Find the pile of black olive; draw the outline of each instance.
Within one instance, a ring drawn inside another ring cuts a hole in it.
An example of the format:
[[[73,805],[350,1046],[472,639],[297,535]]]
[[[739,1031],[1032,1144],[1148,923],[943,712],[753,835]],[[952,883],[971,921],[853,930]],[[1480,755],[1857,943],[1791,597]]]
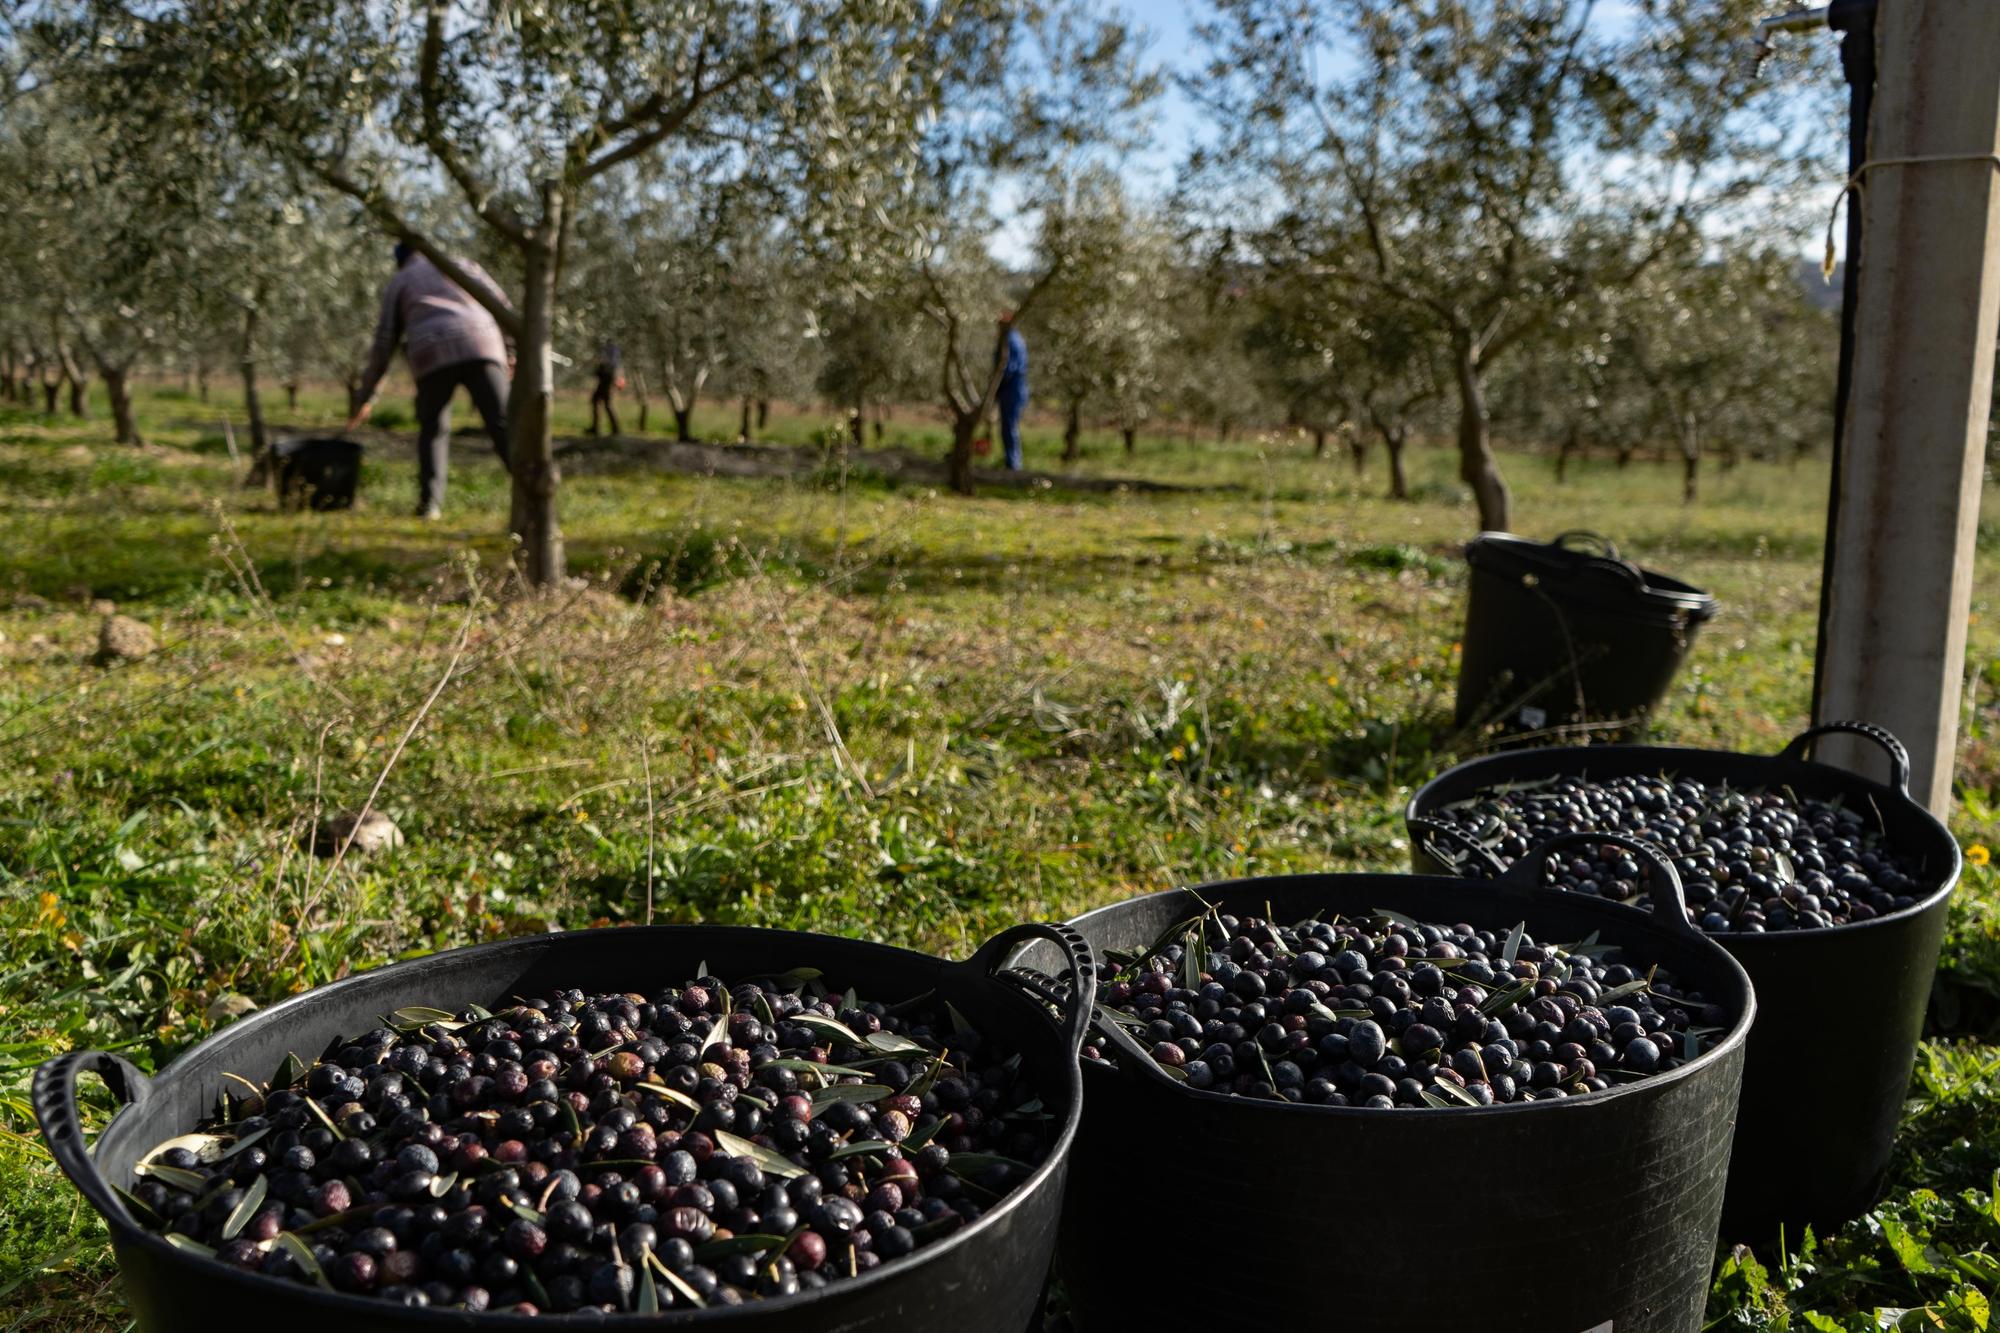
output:
[[[1509,864],[1549,837],[1574,831],[1612,831],[1649,841],[1670,857],[1684,883],[1691,919],[1709,933],[1815,929],[1864,921],[1911,906],[1927,892],[1914,862],[1891,847],[1867,812],[1788,791],[1747,790],[1680,777],[1652,776],[1591,781],[1567,776],[1542,784],[1497,788],[1444,808],[1428,817],[1458,831]],[[1607,846],[1570,849],[1549,859],[1547,882],[1565,889],[1651,907],[1642,866],[1623,848]],[[1486,873],[1476,857],[1467,856],[1460,866],[1468,874]],[[1441,838],[1437,849],[1449,858],[1454,848]]]
[[[804,970],[731,987],[708,975],[650,996],[561,991],[498,1011],[404,1010],[303,1070],[295,1062],[257,1096],[233,1101],[234,1116],[154,1149],[140,1168],[127,1204],[171,1242],[243,1269],[415,1306],[540,1313],[646,1311],[724,1305],[820,1288],[903,1256],[972,1222],[1046,1158],[1053,1130],[1017,1059],[931,997],[894,1007],[829,992]]]
[[[1101,994],[1107,1020],[1118,1023],[1161,1068],[1196,1089],[1307,1104],[1393,1108],[1486,1106],[1584,1095],[1681,1066],[1724,1029],[1730,1016],[1666,974],[1596,945],[1540,946],[1521,927],[1495,932],[1458,925],[1421,924],[1390,914],[1307,920],[1291,926],[1211,911],[1174,929],[1112,979]],[[1084,1049],[1086,1057],[1117,1059],[1120,1046],[1101,1036]]]

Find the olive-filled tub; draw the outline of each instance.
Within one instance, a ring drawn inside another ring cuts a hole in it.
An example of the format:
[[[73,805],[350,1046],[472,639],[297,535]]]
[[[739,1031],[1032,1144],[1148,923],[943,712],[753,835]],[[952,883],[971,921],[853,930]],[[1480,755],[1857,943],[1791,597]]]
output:
[[[1073,1165],[1057,1266],[1083,1331],[1093,1333],[1154,1324],[1177,1328],[1329,1327],[1361,1333],[1466,1327],[1577,1333],[1614,1326],[1618,1333],[1691,1333],[1700,1327],[1735,1115],[1745,1036],[1756,1004],[1742,967],[1673,910],[1652,919],[1618,905],[1540,889],[1524,870],[1493,886],[1433,875],[1320,874],[1237,880],[1155,894],[1088,912],[1072,923],[1098,952],[1104,977],[1177,926],[1212,909],[1282,923],[1390,913],[1424,923],[1461,923],[1499,936],[1523,923],[1535,942],[1622,950],[1635,964],[1663,966],[1725,1019],[1695,1055],[1677,1068],[1579,1097],[1495,1105],[1374,1107],[1303,1104],[1198,1089],[1168,1073],[1104,1008],[1092,1039],[1111,1059],[1084,1061],[1085,1113]],[[1679,904],[1678,881],[1661,861],[1660,891]]]
[[[815,1291],[663,1312],[554,1317],[555,1327],[604,1321],[627,1326],[714,1326],[768,1333],[843,1330],[1022,1333],[1039,1321],[1081,1100],[1077,1054],[1088,1025],[1095,985],[1090,952],[1067,926],[1020,926],[1002,933],[961,963],[863,941],[747,928],[664,926],[575,932],[466,948],[381,968],[300,995],[246,1018],[189,1050],[150,1079],[113,1054],[86,1051],[60,1057],[38,1069],[33,1089],[34,1108],[56,1162],[109,1224],[127,1298],[144,1333],[211,1333],[217,1326],[273,1328],[290,1333],[550,1327],[551,1316],[400,1307],[383,1300],[227,1266],[141,1225],[127,1200],[137,1162],[158,1144],[194,1129],[225,1095],[245,1091],[230,1075],[262,1079],[297,1053],[308,1059],[415,1006],[454,1011],[572,987],[647,993],[710,969],[715,977],[746,979],[811,967],[884,1003],[930,996],[949,1005],[981,1035],[1019,1053],[1018,1077],[1033,1080],[1049,1130],[1047,1157],[973,1221],[921,1248]],[[1009,954],[1030,938],[1052,943],[1067,970],[1066,1010],[1056,1022],[1035,989],[1001,969]],[[99,1073],[124,1106],[89,1147],[76,1116],[76,1081],[85,1072]]]
[[[1509,860],[1486,845],[1468,846],[1463,829],[1438,827],[1437,816],[1499,790],[1532,791],[1559,779],[1684,778],[1744,794],[1771,793],[1833,801],[1854,816],[1854,824],[1905,856],[1914,885],[1868,919],[1814,928],[1711,931],[1713,939],[1742,963],[1756,988],[1759,1006],[1745,1070],[1740,1123],[1724,1223],[1729,1239],[1762,1242],[1783,1226],[1795,1237],[1807,1223],[1824,1228],[1857,1215],[1874,1203],[1886,1175],[1962,857],[1948,830],[1910,796],[1908,752],[1892,734],[1866,723],[1834,722],[1811,728],[1772,756],[1643,744],[1552,748],[1498,754],[1450,769],[1416,792],[1406,811],[1415,870],[1483,877],[1502,873]],[[1890,757],[1891,781],[1883,784],[1809,758],[1814,740],[1831,732],[1860,735],[1879,745]]]

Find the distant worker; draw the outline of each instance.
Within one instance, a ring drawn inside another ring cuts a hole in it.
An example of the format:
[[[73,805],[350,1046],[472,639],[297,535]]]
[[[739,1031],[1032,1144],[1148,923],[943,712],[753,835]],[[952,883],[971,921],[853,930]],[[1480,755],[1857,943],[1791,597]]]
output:
[[[419,491],[416,515],[427,520],[440,518],[448,464],[450,405],[458,387],[466,388],[503,466],[508,464],[507,375],[514,362],[513,347],[488,309],[404,241],[394,251],[398,271],[386,286],[370,356],[359,389],[359,403],[346,427],[350,432],[369,417],[381,381],[399,343],[403,343],[416,387],[415,403],[418,422]],[[458,258],[457,265],[508,309],[513,308],[502,290],[476,263]]]
[[[1002,311],[998,321],[1002,341],[996,349],[995,363],[1003,366],[996,400],[1006,469],[1019,472],[1023,466],[1019,422],[1028,400],[1028,355],[1025,340],[1014,324],[1014,311]]]
[[[599,434],[598,420],[600,404],[608,421],[610,435],[615,437],[621,434],[612,396],[614,389],[623,390],[627,383],[622,373],[622,356],[620,346],[615,342],[606,341],[602,346],[595,370],[596,383],[591,400],[591,425],[588,433],[594,437]]]

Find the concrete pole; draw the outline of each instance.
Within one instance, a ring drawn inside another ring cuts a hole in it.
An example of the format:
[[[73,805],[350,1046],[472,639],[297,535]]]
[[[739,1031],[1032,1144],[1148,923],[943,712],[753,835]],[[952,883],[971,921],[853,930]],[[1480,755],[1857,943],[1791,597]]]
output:
[[[1856,346],[1833,531],[1815,718],[1868,720],[1896,732],[1913,755],[1913,795],[1942,817],[1950,806],[1985,443],[2000,309],[2000,171],[1987,156],[2000,152],[2000,3],[1995,0],[1882,0],[1877,12],[1877,80],[1868,139],[1868,160],[1957,155],[1973,160],[1875,166],[1850,204],[1864,210]],[[1882,777],[1887,768],[1872,747],[1836,736],[1822,743],[1821,758]]]

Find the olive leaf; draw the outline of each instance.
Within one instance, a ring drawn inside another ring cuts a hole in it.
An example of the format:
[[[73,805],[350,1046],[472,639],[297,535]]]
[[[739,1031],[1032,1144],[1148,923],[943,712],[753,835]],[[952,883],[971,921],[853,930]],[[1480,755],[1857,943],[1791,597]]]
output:
[[[1651,983],[1650,977],[1642,977],[1605,991],[1599,996],[1596,1003],[1600,1007],[1611,1004],[1624,997],[1649,990]]]
[[[904,1094],[921,1097],[927,1093],[934,1084],[944,1069],[948,1068],[950,1052],[948,1048],[926,1064],[924,1068],[912,1078],[910,1085],[903,1090]]]
[[[271,1126],[266,1126],[241,1137],[218,1155],[214,1160],[218,1162],[227,1161],[268,1135],[271,1131]]]
[[[915,1129],[899,1145],[905,1156],[913,1154],[928,1143],[942,1128],[945,1121],[940,1117],[931,1120],[928,1124]]]
[[[864,1040],[864,1044],[871,1049],[887,1054],[910,1053],[923,1053],[926,1049],[920,1043],[899,1034],[880,1032],[869,1034]]]
[[[693,1256],[696,1262],[705,1265],[736,1255],[756,1255],[785,1244],[786,1236],[754,1233],[712,1240],[694,1248]]]
[[[850,1028],[837,1020],[811,1014],[802,1014],[791,1017],[788,1021],[804,1026],[818,1033],[838,1037],[852,1046],[860,1047],[864,1045],[863,1039]]]
[[[459,1176],[455,1171],[436,1175],[428,1188],[432,1197],[441,1199],[448,1195],[458,1182]]]
[[[1181,984],[1186,990],[1195,991],[1200,989],[1200,966],[1205,948],[1202,941],[1198,923],[1196,928],[1189,931],[1182,941]]]
[[[675,1104],[698,1113],[702,1108],[702,1104],[690,1096],[657,1082],[647,1081],[635,1085],[638,1090],[652,1093]],[[575,1117],[572,1109],[571,1116]]]
[[[824,1064],[802,1059],[789,1057],[770,1061],[769,1065],[799,1073],[809,1073],[825,1075],[866,1077],[866,1070],[852,1065],[828,1063]]]
[[[343,1140],[347,1137],[334,1122],[329,1114],[316,1098],[308,1096],[303,1099],[305,1105],[323,1124],[335,1136],[336,1140]]]
[[[834,1161],[853,1156],[886,1152],[895,1146],[883,1140],[862,1140],[849,1143],[829,1153],[826,1160]]]
[[[223,1240],[233,1240],[239,1235],[264,1202],[268,1188],[268,1177],[258,1173],[244,1192],[244,1196],[230,1212],[224,1222],[221,1232]]]
[[[1390,909],[1378,908],[1371,909],[1371,915],[1377,917],[1385,919],[1401,927],[1420,930],[1422,925],[1413,918]]]
[[[143,1162],[135,1167],[135,1172],[149,1176],[182,1191],[199,1194],[209,1186],[209,1179],[196,1172],[149,1162]]]
[[[156,1228],[165,1222],[153,1208],[122,1187],[113,1184],[113,1188],[129,1211],[143,1220],[150,1219],[147,1224]]]
[[[222,1077],[239,1083],[249,1090],[250,1096],[243,1098],[243,1103],[247,1105],[254,1101],[261,1111],[266,1095],[265,1089],[250,1080],[232,1072],[224,1071]]]
[[[667,1267],[651,1249],[647,1248],[643,1252],[646,1267],[660,1276],[684,1299],[697,1308],[705,1307],[705,1302],[696,1290],[677,1274]]]
[[[1490,995],[1479,1007],[1480,1012],[1490,1017],[1495,1017],[1505,1014],[1531,995],[1534,989],[1533,982],[1524,982]]]
[[[168,1152],[177,1149],[184,1149],[193,1153],[199,1162],[210,1164],[220,1161],[224,1155],[223,1148],[232,1141],[230,1136],[210,1133],[190,1133],[171,1138],[156,1145],[146,1153],[141,1162],[149,1163]]]
[[[766,1172],[787,1179],[802,1177],[809,1173],[781,1153],[726,1131],[716,1130],[712,1135],[718,1147],[727,1155],[748,1158],[754,1161]]]
[[[574,1108],[566,1098],[558,1102],[572,1146],[581,1146],[584,1136],[580,1120]]]
[[[325,1217],[317,1218],[292,1230],[298,1235],[304,1235],[336,1227],[344,1227],[354,1222],[370,1217],[379,1212],[387,1210],[391,1205],[386,1202],[360,1205]]]
[[[290,1087],[306,1074],[307,1066],[296,1054],[289,1051],[269,1082],[269,1086],[274,1089]]]
[[[308,1243],[299,1235],[289,1231],[280,1233],[275,1239],[276,1246],[284,1249],[298,1266],[318,1285],[324,1288],[331,1288],[324,1271]]]
[[[642,1314],[657,1314],[660,1310],[659,1297],[651,1265],[643,1263],[639,1266],[637,1291],[635,1297],[635,1312]]]
[[[417,1029],[434,1024],[449,1031],[456,1031],[468,1025],[451,1012],[427,1006],[413,1005],[395,1010],[386,1025],[399,1030]]]
[[[1481,1105],[1468,1090],[1447,1079],[1439,1078],[1431,1085],[1433,1089],[1447,1099],[1456,1100],[1460,1105],[1475,1106]]]
[[[1525,934],[1525,921],[1517,923],[1508,933],[1502,952],[1503,961],[1510,967],[1517,961],[1517,956]]]
[[[163,1236],[167,1243],[176,1248],[212,1258],[216,1255],[215,1249],[180,1233],[170,1232]]]
[[[894,1090],[883,1084],[834,1084],[813,1092],[811,1099],[811,1115],[816,1117],[833,1105],[844,1102],[857,1103],[870,1103],[895,1094]]]

